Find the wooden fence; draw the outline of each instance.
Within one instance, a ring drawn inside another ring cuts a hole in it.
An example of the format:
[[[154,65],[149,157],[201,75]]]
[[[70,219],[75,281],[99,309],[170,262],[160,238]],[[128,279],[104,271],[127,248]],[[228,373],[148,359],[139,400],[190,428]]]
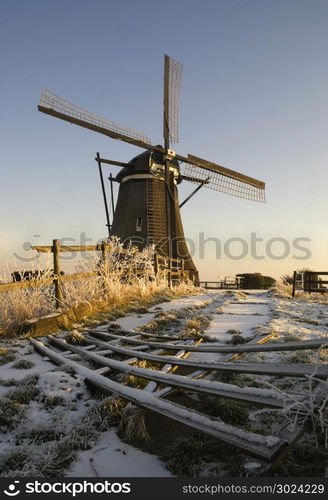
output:
[[[243,285],[243,279],[238,277],[234,279],[226,279],[218,281],[200,281],[200,286],[206,289],[241,289]]]
[[[296,291],[298,288],[305,292],[312,293],[312,292],[319,293],[328,293],[328,288],[323,285],[328,285],[328,280],[324,280],[319,276],[328,276],[328,272],[321,272],[307,271],[303,273],[299,273],[295,270],[293,274],[292,293],[292,297],[295,297]]]
[[[259,333],[250,341],[242,345],[224,345],[202,342],[203,338],[179,338],[178,332],[168,337],[164,332],[153,333],[128,330],[116,330],[105,325],[103,330],[88,329],[81,332],[85,345],[77,346],[68,335],[66,339],[50,336],[42,340],[30,338],[30,342],[43,356],[47,356],[53,363],[63,366],[68,365],[90,385],[106,395],[115,394],[138,406],[191,428],[235,447],[251,457],[255,457],[261,468],[255,470],[256,474],[267,472],[276,464],[302,435],[315,410],[323,407],[327,392],[328,366],[318,360],[315,364],[250,362],[234,363],[242,354],[253,352],[298,351],[312,349],[318,352],[325,347],[327,338],[323,337],[308,341],[268,342],[275,335]],[[206,406],[200,407],[201,398],[194,406],[183,399],[177,405],[171,397],[177,391],[184,391],[241,402],[245,405],[258,405],[266,409],[278,409],[285,418],[272,435],[238,428],[228,415],[226,422],[214,420],[208,413]],[[284,394],[246,384],[246,387],[237,387],[228,383],[223,384],[208,377],[211,372],[254,375],[258,378],[268,376],[307,379],[311,380],[310,390],[305,390],[298,395],[288,391]],[[118,383],[106,375],[113,370],[143,379],[145,383],[142,389],[129,386],[124,378]],[[72,356],[76,355],[95,364],[100,368],[88,368],[80,361],[74,361]],[[156,363],[160,366],[155,370],[136,365],[136,359],[146,363]],[[285,412],[292,400],[295,418],[292,426],[288,425],[290,412]],[[198,358],[205,353],[221,357],[215,362]],[[189,358],[191,353],[196,353],[197,359]],[[169,426],[165,432],[171,432]]]
[[[61,246],[59,239],[54,239],[52,246],[33,246],[32,249],[40,253],[53,253],[53,275],[50,277],[33,279],[24,279],[21,281],[0,284],[0,293],[19,289],[54,286],[55,296],[55,305],[57,309],[60,308],[63,301],[63,289],[62,285],[64,282],[89,278],[100,274],[99,270],[64,275],[61,271],[60,258],[60,253],[65,252],[92,252],[97,251],[101,252],[101,260],[105,260],[112,247],[107,241],[97,245],[75,246]],[[165,257],[155,253],[153,262],[155,274],[166,274],[170,286],[176,281],[185,280],[188,272],[184,270],[184,260]],[[120,249],[117,255],[133,255],[126,249]],[[146,273],[145,269],[134,269],[134,274],[139,275]]]

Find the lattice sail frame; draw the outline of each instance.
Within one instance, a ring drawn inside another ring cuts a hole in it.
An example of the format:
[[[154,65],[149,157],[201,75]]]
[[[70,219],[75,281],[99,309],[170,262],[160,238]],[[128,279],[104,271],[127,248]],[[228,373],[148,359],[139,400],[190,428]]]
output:
[[[171,143],[179,143],[179,98],[183,68],[182,64],[170,58],[169,56],[165,55],[165,64],[164,87],[164,112],[163,123],[164,137],[167,137],[165,132],[167,126],[168,129],[168,138]]]
[[[117,135],[131,139],[135,141],[140,141],[150,145],[151,142],[147,135],[143,133],[127,127],[123,126],[73,104],[57,95],[48,89],[43,89],[43,90],[40,100],[39,107],[48,109],[50,111],[54,111],[69,118],[70,117],[79,121],[84,122],[99,128],[104,129]]]
[[[265,203],[265,188],[256,187],[245,182],[235,179],[226,176],[191,164],[186,163],[186,164],[181,165],[181,174],[192,178],[196,180],[187,179],[196,184],[203,181],[204,187],[230,195],[252,201]],[[209,178],[209,182],[204,181]]]

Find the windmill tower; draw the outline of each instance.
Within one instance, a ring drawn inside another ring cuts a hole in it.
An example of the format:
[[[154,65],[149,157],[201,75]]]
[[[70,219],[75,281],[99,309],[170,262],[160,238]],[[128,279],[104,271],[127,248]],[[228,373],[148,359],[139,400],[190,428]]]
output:
[[[235,196],[254,201],[265,202],[265,183],[193,155],[181,156],[171,149],[171,145],[179,141],[178,118],[178,105],[182,71],[182,65],[165,55],[164,60],[164,96],[163,133],[164,145],[153,145],[146,135],[108,120],[72,104],[46,89],[43,91],[38,109],[42,112],[142,148],[147,150],[133,158],[129,163],[124,163],[96,157],[101,172],[101,163],[116,165],[122,167],[115,179],[119,184],[118,198],[109,234],[119,236],[126,246],[132,242],[141,248],[153,243],[158,253],[163,256],[184,259],[185,269],[189,271],[190,278],[197,281],[197,270],[189,253],[185,239],[180,212],[180,208],[203,186]],[[179,206],[178,186],[183,180],[198,184],[197,188]]]

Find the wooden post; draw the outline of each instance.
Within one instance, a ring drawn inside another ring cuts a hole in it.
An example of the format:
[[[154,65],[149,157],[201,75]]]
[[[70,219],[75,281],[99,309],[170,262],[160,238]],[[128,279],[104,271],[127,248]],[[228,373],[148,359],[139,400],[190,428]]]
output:
[[[156,276],[158,273],[158,256],[156,252],[154,254],[154,272]]]
[[[169,257],[168,262],[169,265],[168,270],[168,285],[171,290],[172,287],[172,272],[171,274],[172,268],[172,261],[171,257]]]
[[[58,238],[53,240],[53,245],[52,249],[53,255],[54,278],[54,281],[53,281],[55,289],[55,306],[57,310],[61,307],[62,303],[63,296],[62,292],[62,288],[60,280],[61,276],[60,271],[60,247]]]
[[[297,273],[295,270],[293,273],[292,293],[292,296],[294,299],[295,295],[296,287],[296,281]]]
[[[107,243],[104,241],[102,241],[101,246],[102,257],[102,261],[105,261],[106,259]]]
[[[303,288],[305,292],[309,292],[309,274],[306,270],[306,272],[304,272],[303,276],[304,284],[304,288]]]
[[[104,298],[106,298],[107,293],[106,280],[106,268],[101,266],[105,266],[105,265],[107,253],[107,243],[106,241],[102,241],[101,246],[101,258],[99,272],[99,276],[102,277],[101,282],[102,290]]]

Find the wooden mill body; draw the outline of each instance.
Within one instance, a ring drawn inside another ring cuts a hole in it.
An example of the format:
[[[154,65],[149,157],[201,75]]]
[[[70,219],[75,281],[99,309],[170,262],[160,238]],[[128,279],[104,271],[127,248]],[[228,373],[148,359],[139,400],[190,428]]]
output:
[[[169,163],[169,194],[167,201],[166,196],[165,173],[163,153],[146,151],[132,159],[117,175],[115,180],[119,182],[119,192],[113,220],[110,235],[119,237],[126,247],[132,243],[141,249],[153,244],[157,253],[162,256],[183,259],[185,269],[193,281],[198,279],[197,270],[188,250],[184,234],[180,212],[177,186],[181,181],[179,162],[173,158]],[[166,224],[169,217],[170,224]]]

